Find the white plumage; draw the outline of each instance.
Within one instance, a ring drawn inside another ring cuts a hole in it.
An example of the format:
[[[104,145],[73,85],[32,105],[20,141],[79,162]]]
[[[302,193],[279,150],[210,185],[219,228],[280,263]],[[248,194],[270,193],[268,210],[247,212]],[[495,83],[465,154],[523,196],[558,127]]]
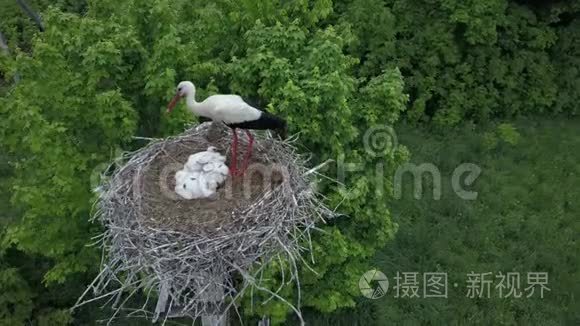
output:
[[[188,81],[183,81],[178,86],[178,91],[176,95],[168,106],[168,112],[170,112],[180,98],[185,97],[187,106],[194,114],[205,117],[210,119],[228,124],[232,124],[241,123],[249,121],[259,120],[263,112],[245,102],[239,95],[229,94],[219,94],[210,96],[200,103],[195,100],[196,90],[194,84]]]
[[[225,163],[226,157],[217,152],[216,147],[211,146],[205,151],[190,155],[186,164],[185,165],[186,169],[192,172],[198,172],[203,170],[203,166],[208,163],[213,163],[218,162]]]
[[[249,130],[278,130],[283,138],[286,130],[286,121],[269,113],[260,110],[246,103],[239,95],[229,94],[220,94],[210,96],[201,102],[197,102],[195,98],[196,89],[193,83],[189,81],[183,81],[178,84],[176,93],[168,105],[167,112],[171,112],[177,103],[181,98],[185,98],[187,106],[195,115],[213,120],[213,121],[222,122],[232,128],[232,149],[231,171],[233,176],[241,176],[248,166],[253,147],[253,136]],[[241,173],[237,169],[237,137],[236,128],[244,129],[248,137],[248,144],[246,154],[243,161]]]
[[[202,195],[202,191],[200,186],[199,173],[190,173],[184,170],[176,172],[176,183],[175,192],[183,198],[188,199],[200,198]]]
[[[190,155],[183,169],[177,172],[175,176],[176,183],[175,192],[183,198],[188,199],[206,198],[215,194],[219,185],[225,181],[229,173],[229,169],[225,164],[226,157],[217,152],[215,147],[210,146],[206,151],[197,153]]]

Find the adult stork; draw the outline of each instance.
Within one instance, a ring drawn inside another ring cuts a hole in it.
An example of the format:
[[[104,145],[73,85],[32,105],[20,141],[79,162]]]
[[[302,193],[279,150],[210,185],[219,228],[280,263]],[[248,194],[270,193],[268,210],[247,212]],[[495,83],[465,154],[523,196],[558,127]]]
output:
[[[239,95],[227,94],[220,94],[210,96],[200,103],[195,100],[196,89],[193,83],[189,81],[183,81],[178,84],[175,95],[172,99],[167,108],[167,113],[171,112],[180,99],[185,98],[187,107],[195,115],[218,122],[223,122],[232,129],[233,138],[232,141],[232,163],[230,169],[233,176],[242,175],[248,167],[249,159],[252,153],[254,138],[249,130],[272,130],[277,131],[283,137],[285,137],[286,127],[286,121],[265,111],[260,110],[246,103]],[[248,139],[248,144],[242,165],[242,169],[240,173],[237,168],[237,149],[238,141],[236,129],[245,129]]]

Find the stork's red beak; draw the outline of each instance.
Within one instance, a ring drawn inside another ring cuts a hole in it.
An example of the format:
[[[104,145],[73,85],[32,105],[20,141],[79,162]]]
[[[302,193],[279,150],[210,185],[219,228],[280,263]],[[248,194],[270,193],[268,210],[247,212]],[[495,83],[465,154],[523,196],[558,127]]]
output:
[[[170,113],[176,105],[179,100],[181,99],[182,95],[181,96],[178,92],[172,99],[168,105],[167,108],[167,113]]]

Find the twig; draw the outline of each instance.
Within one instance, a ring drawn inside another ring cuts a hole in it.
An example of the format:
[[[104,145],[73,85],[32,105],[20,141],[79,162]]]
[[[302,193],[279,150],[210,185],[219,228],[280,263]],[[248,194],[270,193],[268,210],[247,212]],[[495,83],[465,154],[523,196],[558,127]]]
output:
[[[24,1],[26,0],[16,0],[16,1],[21,8],[35,23],[38,28],[43,33],[45,29],[40,17],[37,13],[33,11],[29,5]]]
[[[0,48],[5,55],[9,56],[11,53],[7,43],[6,39],[1,31],[0,32]],[[17,71],[14,75],[14,82],[17,84],[20,80],[20,75]]]
[[[0,49],[2,49],[5,54],[10,54],[10,50],[9,49],[5,38],[2,32],[0,30]]]

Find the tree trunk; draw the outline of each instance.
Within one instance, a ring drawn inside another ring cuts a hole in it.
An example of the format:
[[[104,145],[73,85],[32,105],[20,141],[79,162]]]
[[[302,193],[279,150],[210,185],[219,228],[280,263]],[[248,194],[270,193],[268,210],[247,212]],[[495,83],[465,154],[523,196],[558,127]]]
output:
[[[219,280],[214,276],[210,275],[206,273],[200,273],[202,279],[206,280],[205,283],[209,285],[200,295],[200,299],[207,302],[223,302],[224,293],[223,289],[218,284],[223,284],[223,280]],[[228,322],[227,317],[227,312],[222,315],[214,315],[202,316],[202,326],[227,326]]]

